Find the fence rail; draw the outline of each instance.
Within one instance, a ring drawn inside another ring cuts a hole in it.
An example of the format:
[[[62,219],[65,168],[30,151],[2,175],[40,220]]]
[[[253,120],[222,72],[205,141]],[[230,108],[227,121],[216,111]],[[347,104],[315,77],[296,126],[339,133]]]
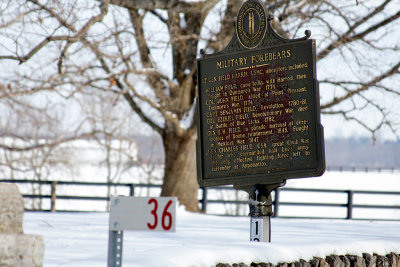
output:
[[[313,189],[295,188],[279,188],[273,191],[273,203],[274,217],[283,217],[287,218],[294,217],[299,218],[299,216],[280,216],[280,211],[282,206],[320,207],[333,207],[346,209],[346,215],[344,219],[354,219],[353,214],[354,209],[374,209],[395,210],[400,212],[400,191],[374,191],[352,190]],[[135,188],[140,188],[151,189],[149,188],[161,189],[161,185],[151,184],[110,183],[92,182],[56,181],[46,181],[3,179],[0,182],[46,186],[48,193],[31,194],[27,193],[22,194],[24,199],[50,199],[50,209],[40,209],[40,211],[48,211],[52,212],[61,211],[75,211],[73,210],[66,210],[56,209],[56,204],[58,200],[84,201],[88,200],[108,202],[110,198],[106,196],[74,195],[70,194],[63,194],[57,193],[58,186],[74,186],[83,187],[88,186],[97,188],[101,187],[105,188],[109,187],[114,188],[125,188],[129,196],[135,196]],[[344,203],[304,202],[280,201],[283,192],[310,193],[345,194],[347,201]],[[207,207],[211,204],[218,204],[247,205],[249,201],[245,200],[210,199],[208,196],[210,190],[225,191],[237,191],[232,187],[223,186],[219,187],[215,187],[201,188],[201,195],[199,202],[203,211],[207,213]],[[356,195],[362,195],[393,196],[398,197],[397,205],[393,205],[357,204],[353,202]],[[312,218],[309,216],[300,216],[302,218]],[[33,210],[26,207],[26,210]],[[392,220],[390,219],[382,219],[385,220]],[[323,218],[329,218],[325,216]]]

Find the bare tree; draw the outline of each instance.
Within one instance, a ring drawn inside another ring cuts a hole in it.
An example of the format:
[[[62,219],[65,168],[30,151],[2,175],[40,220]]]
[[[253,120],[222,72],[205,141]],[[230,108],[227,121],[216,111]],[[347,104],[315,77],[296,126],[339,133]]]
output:
[[[194,112],[196,93],[196,59],[199,46],[210,52],[221,50],[234,34],[233,22],[242,2],[238,0],[181,1],[177,0],[165,1],[125,0],[47,1],[29,0],[25,1],[5,1],[1,4],[0,33],[2,41],[0,45],[0,60],[2,68],[8,70],[1,74],[3,96],[31,95],[45,91],[54,92],[64,99],[79,98],[81,94],[91,95],[107,92],[115,95],[109,99],[114,103],[120,103],[140,117],[142,121],[161,136],[165,153],[165,165],[162,195],[175,195],[190,210],[198,210],[195,159],[196,122]],[[273,25],[280,34],[290,37],[302,34],[305,29],[311,29],[318,44],[318,62],[323,114],[338,115],[358,123],[374,134],[384,126],[396,131],[392,114],[383,98],[399,97],[398,85],[395,79],[399,71],[398,42],[394,36],[399,27],[399,5],[393,1],[364,1],[266,0],[265,5],[269,12],[275,15]],[[374,111],[374,119],[365,119],[366,112]]]
[[[387,1],[301,1],[292,6],[288,3],[277,11],[279,24],[284,28],[286,33],[295,33],[307,27],[315,29],[315,37],[319,43],[317,53],[321,89],[321,109],[323,114],[342,116],[345,120],[355,122],[370,132],[374,140],[377,133],[381,128],[385,127],[397,135],[399,121],[395,118],[397,110],[393,108],[393,99],[398,100],[400,93],[398,79],[400,63],[399,57],[398,34],[400,11],[400,5],[395,1],[385,0]]]
[[[52,170],[56,169],[65,171],[70,167],[69,156],[65,154],[60,154],[56,152],[59,145],[77,139],[84,138],[88,134],[78,134],[65,137],[58,129],[58,115],[51,110],[55,107],[48,103],[40,107],[21,97],[16,98],[10,97],[6,97],[1,103],[2,114],[1,119],[0,150],[0,173],[3,178],[10,179],[34,179],[40,182],[46,181],[51,174]],[[42,184],[35,184],[30,187],[27,192],[35,195],[43,193]],[[42,209],[42,199],[40,198],[25,203],[33,209]]]

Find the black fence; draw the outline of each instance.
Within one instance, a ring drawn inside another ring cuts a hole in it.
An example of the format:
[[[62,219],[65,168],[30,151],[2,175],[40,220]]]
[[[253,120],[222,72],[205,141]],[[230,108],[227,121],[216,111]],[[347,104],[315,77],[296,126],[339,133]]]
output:
[[[293,218],[322,218],[345,219],[360,219],[353,217],[353,210],[358,209],[385,210],[391,210],[399,213],[399,216],[390,218],[369,217],[361,218],[362,219],[387,220],[400,220],[400,191],[373,191],[351,190],[314,189],[292,188],[279,188],[272,192],[274,217]],[[79,210],[61,209],[56,209],[57,202],[63,200],[67,200],[79,203],[79,206],[85,207],[84,202],[88,200],[108,204],[109,197],[96,195],[71,193],[66,187],[82,188],[93,187],[97,189],[102,188],[103,192],[105,188],[122,189],[124,195],[134,196],[137,189],[153,189],[160,190],[162,185],[148,184],[112,183],[88,182],[58,181],[11,180],[0,180],[0,182],[6,182],[19,184],[21,188],[23,185],[38,186],[42,188],[41,193],[22,193],[24,200],[37,200],[50,202],[47,208],[39,208],[33,209],[26,206],[26,211],[40,210],[38,211],[61,212],[67,211],[72,212]],[[227,186],[200,188],[199,201],[203,212],[207,213],[209,205],[230,205],[246,207],[249,202],[245,199],[237,199],[232,198],[228,199],[217,198],[215,193],[209,198],[210,191],[239,193],[232,187]],[[320,216],[314,214],[311,216],[305,213],[301,215],[280,214],[282,207],[298,207],[304,209],[308,207],[321,208],[341,208],[346,210],[346,214],[342,217]],[[354,198],[362,195],[368,198],[372,196],[381,198],[389,196],[396,199],[391,203],[396,203],[395,205],[383,204],[365,204],[355,203]],[[304,199],[303,194],[323,193],[325,199],[338,199],[338,195],[346,200],[335,202],[317,202],[321,198],[316,198],[312,201],[297,201]],[[282,195],[293,193],[299,194],[295,201],[281,201]],[[69,194],[61,194],[56,190],[62,186]],[[85,189],[83,190],[88,193],[94,191]],[[87,209],[78,211],[95,211]],[[331,195],[335,197],[328,197]]]

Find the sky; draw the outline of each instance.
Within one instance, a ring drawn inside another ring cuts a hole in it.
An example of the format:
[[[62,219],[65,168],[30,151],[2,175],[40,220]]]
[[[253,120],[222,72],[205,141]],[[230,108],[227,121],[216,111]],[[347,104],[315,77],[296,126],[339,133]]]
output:
[[[168,46],[162,45],[168,37],[168,32],[165,26],[154,16],[149,14],[145,18],[144,24],[149,26],[146,30],[146,36],[153,40],[150,44],[152,48],[152,55],[155,61],[161,63],[159,67],[168,77],[172,77],[172,70],[171,66],[172,58],[172,54]],[[345,122],[342,118],[322,115],[322,121],[325,131],[325,138],[361,136],[359,137],[372,137],[369,132],[355,123],[351,123]],[[59,105],[59,116],[63,123],[63,129],[70,129],[74,123],[78,124],[82,122],[83,113],[78,104],[72,100],[68,100]],[[329,61],[324,64],[318,64],[318,79],[322,80],[328,75],[341,77],[345,78],[344,72],[348,71],[343,62],[336,62]],[[210,35],[209,31],[216,31],[219,26],[218,17],[225,7],[226,1],[221,1],[213,10],[206,20],[204,29],[202,33],[202,38],[206,38]],[[363,6],[374,1],[368,1],[359,5],[355,5],[355,1],[350,4],[343,0],[342,6],[356,9],[360,14],[366,10]],[[317,44],[324,42],[323,35],[318,26],[310,27],[312,34],[312,38],[317,40]],[[320,93],[323,102],[327,99],[331,99],[333,90],[329,90],[325,85],[321,84]],[[383,128],[379,133],[381,139],[395,140],[397,137],[386,128]],[[38,98],[35,103],[43,102],[50,105],[62,100],[58,97],[53,95],[43,99]],[[365,116],[360,117],[366,122],[379,121],[371,112],[364,112]],[[10,72],[10,64],[7,64],[2,67],[3,72],[2,76],[5,80],[9,80]],[[116,17],[123,19],[127,14],[115,8],[110,8],[110,14],[117,13]],[[375,57],[381,60],[379,66],[385,66],[385,61],[395,58],[388,56],[388,59],[377,54]],[[140,124],[135,130],[141,129],[141,133],[147,133],[151,130],[143,124]],[[389,36],[393,36],[392,43],[397,44],[399,35],[394,33]],[[385,12],[390,13],[397,8],[396,3],[391,3],[392,6]],[[389,105],[391,112],[396,111],[397,102],[395,102]],[[113,19],[112,15],[105,17],[105,22],[111,23]],[[122,117],[125,119],[130,117],[129,109]],[[198,50],[205,47],[205,42],[200,42]],[[138,85],[144,81],[136,80],[136,86],[140,88],[145,87]],[[139,123],[136,115],[134,121],[129,123]],[[393,118],[397,120],[399,114],[393,114]],[[299,31],[299,35],[303,36],[303,31]],[[384,98],[381,94],[375,98]],[[363,53],[362,58],[369,58]],[[41,31],[46,28],[40,27]],[[386,41],[385,37],[380,39]],[[68,114],[63,117],[62,114]],[[398,124],[393,126],[397,128]],[[335,26],[339,23],[336,21]],[[340,67],[336,66],[341,63]],[[392,100],[388,98],[386,101]],[[365,68],[366,72],[369,69]],[[3,45],[3,51],[5,46]]]

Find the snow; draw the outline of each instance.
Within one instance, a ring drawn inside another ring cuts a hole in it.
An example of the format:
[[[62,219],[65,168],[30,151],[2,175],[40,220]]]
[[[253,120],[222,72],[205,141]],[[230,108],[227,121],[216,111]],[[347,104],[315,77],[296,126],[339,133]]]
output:
[[[214,266],[220,262],[232,264],[242,262],[249,264],[253,262],[268,262],[273,263],[297,261],[301,259],[309,260],[315,257],[325,257],[332,254],[347,254],[360,255],[366,253],[384,255],[391,252],[400,253],[400,221],[297,219],[271,218],[272,243],[255,243],[249,241],[250,219],[246,216],[218,216],[190,213],[179,207],[177,210],[176,233],[132,231],[124,231],[123,252],[123,266],[172,266],[176,267],[197,266]],[[44,267],[65,266],[72,267],[91,266],[96,267],[107,266],[108,231],[109,214],[105,212],[81,213],[60,213],[26,212],[24,220],[24,233],[42,235],[45,240]],[[352,190],[398,191],[400,187],[399,171],[389,172],[327,172],[321,177],[301,179],[291,179],[287,181],[286,188],[306,188]],[[282,191],[280,197],[281,201],[298,202],[312,201],[319,202],[347,203],[346,194],[306,193],[301,195],[296,192]],[[280,205],[280,216],[312,215],[346,218],[346,207],[337,208],[317,207],[310,212],[307,207],[289,206]],[[370,195],[362,196],[354,195],[354,204],[373,204],[400,205],[400,198],[386,195]],[[354,209],[353,214],[354,218],[383,218],[400,220],[400,209],[383,210],[384,214],[376,215],[381,210],[371,209]],[[216,193],[210,190],[209,197],[217,197]],[[212,210],[210,204],[207,210]],[[106,206],[105,202],[100,204]]]
[[[294,219],[272,219],[272,243],[257,243],[249,241],[249,227],[250,221],[248,217],[214,216],[187,212],[180,206],[177,212],[176,233],[133,231],[124,231],[123,252],[123,266],[172,266],[176,267],[193,266],[214,266],[220,262],[231,264],[241,262],[248,264],[252,262],[269,262],[274,263],[296,261],[300,259],[310,260],[314,257],[324,257],[331,254],[347,254],[360,255],[364,253],[377,253],[383,255],[391,252],[400,253],[400,222],[363,221]],[[42,235],[45,239],[45,267],[60,266],[76,267],[87,266],[107,266],[108,227],[109,213],[60,213],[26,212],[24,220],[24,233]]]
[[[331,189],[356,190],[390,191],[395,191],[400,189],[400,171],[397,170],[393,171],[385,171],[379,172],[373,171],[369,172],[327,171],[321,177],[317,177],[301,179],[293,179],[287,180],[286,187],[305,188],[309,188],[322,189],[320,188]]]

